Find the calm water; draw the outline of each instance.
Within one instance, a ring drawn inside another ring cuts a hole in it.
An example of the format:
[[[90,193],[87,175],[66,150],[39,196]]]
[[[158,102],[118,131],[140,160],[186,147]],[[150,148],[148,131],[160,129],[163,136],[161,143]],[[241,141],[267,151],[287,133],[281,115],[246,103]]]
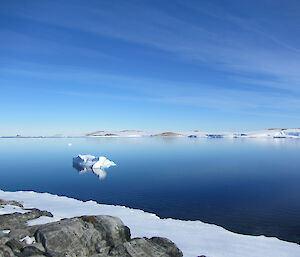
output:
[[[155,213],[161,217],[169,217],[187,220],[199,220],[220,225],[232,231],[248,234],[275,236],[282,239],[300,243],[300,140],[292,139],[212,139],[162,138],[97,138],[75,138],[71,139],[0,139],[0,189],[5,190],[31,190],[69,196],[82,200],[93,199],[100,203],[123,205]],[[72,157],[80,153],[84,154],[103,155],[115,162],[118,166],[107,169],[106,177],[101,180],[93,173],[80,173],[72,167]]]

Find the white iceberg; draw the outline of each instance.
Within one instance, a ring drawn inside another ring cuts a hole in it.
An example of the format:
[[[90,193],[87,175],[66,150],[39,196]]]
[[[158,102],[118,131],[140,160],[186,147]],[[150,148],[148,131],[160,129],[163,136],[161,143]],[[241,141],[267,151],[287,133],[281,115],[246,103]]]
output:
[[[117,166],[114,162],[109,160],[105,157],[104,156],[96,157],[92,155],[80,155],[80,154],[73,158],[73,167],[79,171],[79,173],[92,172],[99,177],[100,181],[106,177],[106,173],[104,169],[108,168],[112,166]]]
[[[82,155],[80,154],[73,158],[73,166],[77,166],[83,170],[86,169],[103,169],[108,168],[112,166],[116,166],[116,164],[112,161],[109,160],[105,157],[104,156],[96,157],[92,155]]]
[[[92,168],[95,169],[103,169],[108,168],[112,166],[116,166],[116,164],[112,161],[108,160],[106,157],[102,156],[100,156],[97,162],[93,164]]]

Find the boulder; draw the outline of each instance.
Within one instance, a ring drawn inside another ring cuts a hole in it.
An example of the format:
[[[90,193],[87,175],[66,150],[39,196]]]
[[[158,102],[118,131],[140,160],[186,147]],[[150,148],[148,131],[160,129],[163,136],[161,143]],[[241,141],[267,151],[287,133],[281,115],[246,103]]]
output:
[[[125,243],[124,245],[127,251],[131,257],[140,257],[144,256],[151,257],[178,257],[183,256],[181,251],[177,248],[175,244],[169,240],[165,238],[161,238],[155,237],[150,239],[144,238],[137,238],[133,239],[130,241]]]
[[[108,253],[112,248],[129,240],[130,238],[130,231],[128,227],[124,226],[120,219],[108,216],[85,216],[77,218],[66,219],[56,222],[42,225],[36,230],[35,237],[37,242],[42,244],[49,254],[56,254],[61,253],[68,256],[88,256],[100,253]]]
[[[39,209],[32,208],[34,209],[24,209],[29,211],[30,212],[22,213],[17,212],[10,214],[8,214],[0,215],[0,230],[11,229],[15,228],[16,229],[22,229],[27,227],[27,221],[39,218],[39,217],[44,216],[53,217],[53,216],[50,212],[38,210]]]
[[[42,216],[48,216],[52,217],[52,214],[46,211],[41,211],[37,209],[25,209],[29,211],[25,213],[15,213],[0,215],[0,230],[9,229],[9,234],[0,233],[0,257],[75,257],[110,257],[114,256],[131,257],[183,257],[182,253],[173,242],[165,238],[154,237],[150,239],[146,238],[137,238],[131,239],[130,233],[130,229],[122,223],[121,219],[110,216],[84,216],[61,220],[56,222],[41,225],[27,226],[27,221],[38,218]],[[19,206],[24,210],[21,204],[11,201],[1,201],[0,203]]]
[[[6,200],[0,199],[0,206],[3,205],[12,205],[23,208],[23,205],[20,203],[16,201],[10,200]]]

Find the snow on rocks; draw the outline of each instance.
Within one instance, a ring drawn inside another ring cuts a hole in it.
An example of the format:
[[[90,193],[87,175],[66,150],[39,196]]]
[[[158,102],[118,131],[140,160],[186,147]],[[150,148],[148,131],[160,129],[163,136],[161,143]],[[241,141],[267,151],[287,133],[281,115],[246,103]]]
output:
[[[12,205],[1,205],[0,211],[0,215],[6,214],[17,213],[15,212],[21,213],[25,213],[29,211],[25,210],[24,210],[20,207]]]
[[[24,216],[28,213],[20,214],[16,216],[14,212],[13,214],[0,215],[0,229],[7,227],[10,229],[9,233],[0,235],[0,257],[7,257],[50,256],[75,256],[80,257],[113,256],[136,257],[145,256],[154,257],[158,256],[173,257],[182,257],[183,255],[173,242],[165,238],[154,237],[149,239],[144,237],[142,238],[131,238],[130,230],[119,218],[105,215],[85,216],[76,217],[72,218],[58,219],[59,221],[46,224],[38,224],[35,226],[23,226],[23,221],[35,217]],[[29,210],[43,213],[39,209],[35,208]]]
[[[156,236],[168,238],[178,246],[182,251],[185,257],[191,257],[204,255],[211,257],[222,257],[226,256],[235,257],[296,257],[300,256],[300,245],[283,241],[276,238],[261,236],[252,236],[239,234],[228,231],[221,227],[199,221],[186,221],[171,219],[161,219],[154,214],[148,213],[141,210],[132,209],[121,206],[117,206],[101,204],[91,201],[84,202],[70,198],[43,193],[38,193],[25,191],[15,192],[5,192],[0,190],[0,199],[6,199],[10,200],[21,201],[25,208],[36,208],[49,211],[53,214],[53,218],[47,217],[47,222],[60,220],[64,218],[70,218],[85,215],[106,215],[119,217],[126,226],[130,227],[132,237],[154,237]],[[38,220],[43,223],[46,221],[40,218]]]
[[[27,236],[23,238],[18,241],[23,242],[25,242],[28,246],[28,244],[32,244],[35,243],[35,239],[36,238]]]

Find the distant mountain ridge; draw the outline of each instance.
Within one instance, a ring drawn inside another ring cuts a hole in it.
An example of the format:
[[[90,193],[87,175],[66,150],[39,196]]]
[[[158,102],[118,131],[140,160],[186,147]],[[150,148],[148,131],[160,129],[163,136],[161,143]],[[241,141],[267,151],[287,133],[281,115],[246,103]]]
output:
[[[293,128],[289,129],[285,128],[269,128],[269,129],[253,131],[245,132],[207,132],[198,130],[194,130],[182,132],[164,131],[166,132],[153,132],[137,130],[125,130],[115,131],[101,130],[94,132],[85,134],[85,136],[90,137],[178,137],[201,138],[300,138],[300,128]]]
[[[66,138],[89,137],[177,137],[200,138],[300,138],[300,128],[270,128],[263,130],[259,130],[244,132],[216,132],[195,130],[185,131],[146,131],[129,129],[121,130],[100,130],[84,134],[73,136],[69,136],[65,135],[57,134],[53,136],[22,136],[18,135],[12,136],[0,136],[0,138],[39,138]]]

